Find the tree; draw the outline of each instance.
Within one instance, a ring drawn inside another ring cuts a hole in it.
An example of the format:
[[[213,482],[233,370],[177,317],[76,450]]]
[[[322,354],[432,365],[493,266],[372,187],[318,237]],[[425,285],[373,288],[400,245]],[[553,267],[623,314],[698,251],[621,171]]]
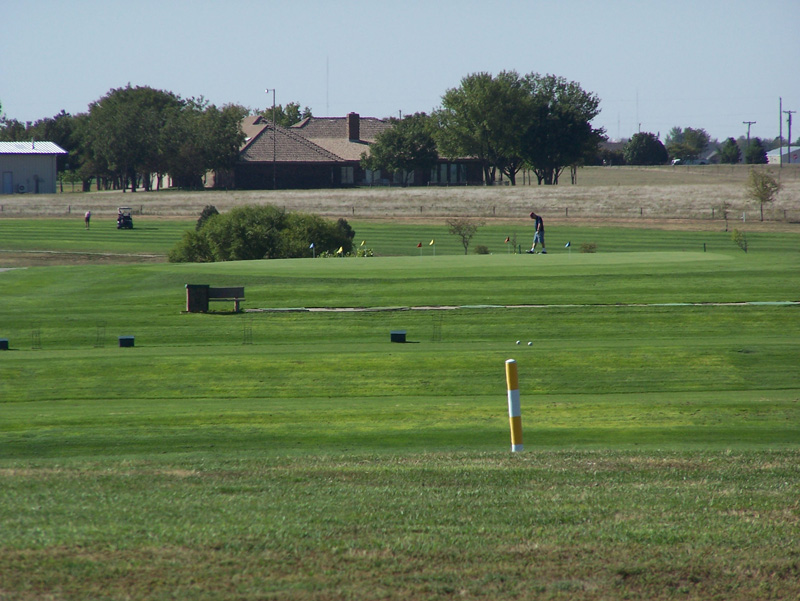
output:
[[[468,254],[468,248],[471,240],[476,233],[479,227],[483,225],[483,222],[472,220],[468,218],[451,218],[446,221],[449,233],[460,237],[465,251],[465,255]]]
[[[669,155],[664,145],[655,134],[642,132],[633,135],[624,148],[623,152],[626,164],[631,165],[661,165],[669,162]]]
[[[748,198],[759,203],[760,207],[761,221],[764,219],[763,212],[763,208],[764,204],[773,202],[777,194],[781,190],[781,185],[770,172],[757,169],[751,169],[746,185],[746,193]]]
[[[596,154],[600,143],[604,138],[604,130],[592,128],[591,120],[599,114],[599,98],[594,94],[584,91],[579,84],[554,75],[542,76],[531,72],[526,78],[531,95],[531,101],[526,108],[526,125],[521,142],[521,155],[536,173],[539,183],[557,184],[560,174],[566,166],[573,166],[583,162],[588,157]]]
[[[90,146],[95,161],[116,177],[123,188],[130,182],[132,192],[136,189],[137,175],[166,171],[164,154],[159,152],[159,141],[168,116],[173,116],[183,102],[174,94],[146,87],[128,87],[112,90],[104,97],[90,106],[88,128],[85,134],[84,144]],[[144,177],[145,185],[149,189],[149,177]]]
[[[0,141],[10,141],[8,142],[24,141],[27,135],[25,126],[22,123],[15,119],[9,119],[4,116],[0,120]]]
[[[433,113],[437,126],[435,137],[440,153],[452,159],[467,156],[477,157],[480,161],[484,172],[484,183],[488,185],[494,182],[497,168],[506,175],[513,185],[516,174],[525,162],[520,153],[520,141],[525,128],[525,114],[524,107],[530,104],[529,84],[514,71],[503,71],[495,77],[485,72],[471,74],[462,78],[460,87],[447,90],[442,99],[442,108]]]
[[[748,164],[768,164],[767,151],[763,144],[761,139],[757,137],[751,139],[750,143],[745,152],[745,162]]]
[[[666,149],[671,157],[682,162],[688,162],[697,161],[708,146],[710,142],[710,135],[703,129],[699,129],[687,128],[683,130],[679,127],[673,127],[668,135],[666,139]]]
[[[166,171],[172,175],[174,184],[180,187],[197,189],[203,186],[203,176],[209,170],[221,170],[231,168],[237,159],[239,149],[244,139],[239,124],[244,114],[241,108],[231,105],[218,109],[214,104],[209,104],[201,98],[197,100],[193,99],[184,103],[177,109],[170,112],[161,133],[161,149]]]
[[[146,190],[151,188],[152,175],[156,174],[159,188],[163,174],[170,174],[175,184],[181,187],[198,188],[203,187],[203,176],[207,171],[226,169],[234,166],[244,135],[239,127],[246,110],[234,105],[228,105],[220,109],[201,98],[185,100],[171,93],[146,87],[128,87],[112,90],[104,97],[91,105],[88,116],[75,124],[76,136],[80,141],[81,159],[84,164],[80,174],[85,183],[91,175],[112,179],[116,187],[126,187],[129,183],[134,192],[140,177]]]
[[[297,123],[306,118],[313,116],[310,108],[306,106],[301,110],[299,102],[290,102],[284,106],[279,104],[275,106],[275,111],[274,120],[279,126],[288,127]],[[269,121],[273,121],[273,107],[268,107],[258,113]]]
[[[245,134],[241,131],[240,124],[247,111],[240,106],[229,104],[219,109],[212,104],[206,109],[201,125],[206,135],[206,163],[205,168],[211,170],[219,170],[232,168],[239,159],[239,150],[245,139]]]
[[[384,170],[395,173],[402,173],[404,178],[404,184],[408,183],[408,179],[415,170],[429,170],[435,166],[438,160],[438,155],[435,142],[431,134],[430,119],[424,112],[404,117],[402,120],[394,119],[390,120],[393,126],[378,135],[374,143],[370,145],[369,153],[361,153],[361,167],[374,171]]]
[[[488,73],[476,73],[463,78],[460,87],[448,90],[442,98],[442,108],[435,113],[438,125],[436,139],[441,153],[450,158],[475,156],[482,162],[485,183],[492,183],[498,169],[515,185],[515,175],[526,162],[531,165],[542,183],[557,183],[558,176],[565,166],[576,164],[589,154],[595,154],[604,131],[591,128],[590,122],[599,112],[599,100],[595,95],[584,92],[578,84],[553,75],[544,76],[534,73],[521,77],[514,71],[503,71],[495,77]]]
[[[742,154],[738,144],[734,138],[730,137],[721,145],[719,150],[720,158],[720,162],[726,164],[737,164],[741,162]]]

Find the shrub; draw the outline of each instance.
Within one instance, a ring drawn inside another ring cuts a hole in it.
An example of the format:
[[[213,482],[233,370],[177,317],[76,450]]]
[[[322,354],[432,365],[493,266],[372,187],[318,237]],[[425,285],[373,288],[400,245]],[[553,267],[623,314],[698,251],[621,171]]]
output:
[[[475,250],[476,254],[488,255],[490,252],[487,246],[485,245],[476,245]]]
[[[212,262],[215,260],[208,245],[207,238],[196,231],[189,230],[184,232],[181,239],[168,253],[168,262]]]
[[[341,247],[344,255],[352,251],[352,239],[355,234],[347,222],[341,219],[336,223],[325,220],[318,216],[304,213],[288,213],[272,205],[236,207],[226,214],[210,215],[195,232],[185,232],[180,242],[169,252],[168,259],[172,262],[202,262],[280,258],[311,257],[313,252],[311,246],[312,242],[317,252],[335,252]]]
[[[582,243],[580,249],[582,253],[595,253],[597,250],[597,244],[593,242],[589,243]]]
[[[287,257],[311,257],[314,253],[310,247],[312,242],[317,254],[328,252],[336,255],[339,248],[342,248],[342,254],[347,255],[352,249],[352,239],[356,235],[345,219],[340,219],[335,224],[316,215],[304,213],[290,213],[288,217],[288,225],[286,233],[287,251]]]
[[[737,246],[746,253],[748,249],[746,234],[735,228],[732,233],[732,239]]]

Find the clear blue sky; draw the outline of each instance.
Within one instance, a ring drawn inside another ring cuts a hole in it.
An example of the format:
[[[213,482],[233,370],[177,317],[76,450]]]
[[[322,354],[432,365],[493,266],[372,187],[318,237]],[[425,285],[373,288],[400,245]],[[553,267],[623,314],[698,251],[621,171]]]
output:
[[[628,137],[640,130],[665,135],[672,126],[703,128],[718,139],[747,134],[743,121],[756,121],[750,135],[771,139],[778,135],[779,96],[785,110],[800,110],[800,0],[557,0],[539,1],[407,0],[403,2],[314,0],[193,0],[1,0],[0,102],[7,117],[25,121],[53,116],[62,110],[77,115],[113,88],[133,84],[168,90],[187,98],[203,96],[215,104],[238,103],[254,109],[271,106],[272,96],[263,91],[275,86],[279,105],[295,100],[319,116],[340,116],[354,110],[364,116],[382,117],[436,109],[444,92],[470,72],[507,70],[557,74],[600,96],[602,111],[594,125],[604,127],[611,138]],[[793,137],[800,136],[800,113],[793,122]]]

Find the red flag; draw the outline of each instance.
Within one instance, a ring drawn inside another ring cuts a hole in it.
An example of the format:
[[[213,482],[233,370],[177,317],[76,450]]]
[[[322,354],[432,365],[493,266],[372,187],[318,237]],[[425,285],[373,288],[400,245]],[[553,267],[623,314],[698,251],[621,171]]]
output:
[[[505,239],[505,243],[508,243],[510,241],[510,237],[508,237]]]
[[[422,247],[422,243],[420,243],[422,242],[418,243],[417,248],[421,248]]]

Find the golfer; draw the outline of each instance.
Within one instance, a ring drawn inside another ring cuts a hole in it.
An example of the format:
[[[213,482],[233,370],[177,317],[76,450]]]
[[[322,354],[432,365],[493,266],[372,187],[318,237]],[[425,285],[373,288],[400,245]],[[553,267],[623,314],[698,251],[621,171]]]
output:
[[[86,211],[84,218],[85,222],[85,229],[89,229],[90,227],[91,211]]]
[[[541,244],[541,254],[547,254],[545,243],[543,219],[534,212],[530,212],[530,218],[535,220],[535,232],[533,240],[533,244],[531,250],[526,252],[530,254],[536,254],[536,247],[537,243]]]

